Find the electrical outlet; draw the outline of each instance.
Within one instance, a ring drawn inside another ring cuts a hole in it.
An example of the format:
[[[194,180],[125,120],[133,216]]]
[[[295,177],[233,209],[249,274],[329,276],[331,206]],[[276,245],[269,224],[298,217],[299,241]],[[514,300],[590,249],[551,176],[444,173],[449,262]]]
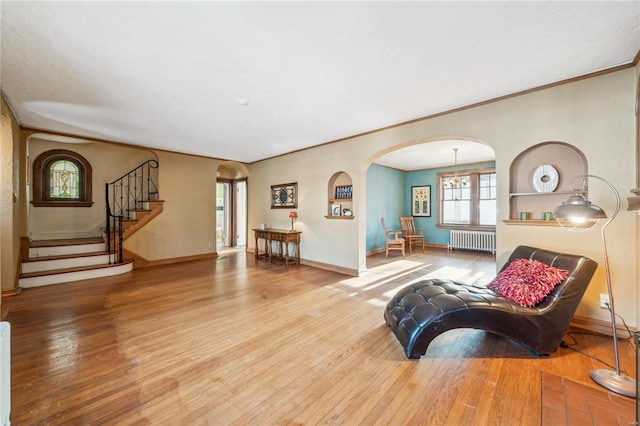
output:
[[[603,309],[609,309],[609,304],[610,302],[608,294],[600,294],[600,308]]]
[[[211,242],[209,242],[208,245],[209,248],[212,248],[213,247],[213,243]]]

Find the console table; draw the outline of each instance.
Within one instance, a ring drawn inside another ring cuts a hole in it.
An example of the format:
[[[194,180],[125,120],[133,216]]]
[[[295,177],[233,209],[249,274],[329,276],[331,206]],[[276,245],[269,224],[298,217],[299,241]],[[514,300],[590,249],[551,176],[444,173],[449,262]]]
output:
[[[275,260],[283,261],[287,267],[291,263],[300,264],[300,254],[299,245],[301,237],[301,232],[279,229],[257,229],[253,229],[255,236],[255,259],[264,258],[272,262]],[[294,246],[294,254],[292,258],[289,254],[289,245],[291,242]],[[262,253],[260,251],[259,239],[264,239],[264,249]],[[274,242],[276,246],[276,250],[274,253]]]

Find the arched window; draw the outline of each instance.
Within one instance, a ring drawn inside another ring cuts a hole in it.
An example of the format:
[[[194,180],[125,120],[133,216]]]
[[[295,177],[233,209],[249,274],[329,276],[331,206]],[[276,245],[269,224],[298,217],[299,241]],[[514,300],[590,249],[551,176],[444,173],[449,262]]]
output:
[[[37,207],[89,207],[93,204],[92,199],[92,171],[90,163],[82,156],[74,152],[66,150],[52,150],[40,154],[33,163],[33,182],[34,190],[32,204]]]

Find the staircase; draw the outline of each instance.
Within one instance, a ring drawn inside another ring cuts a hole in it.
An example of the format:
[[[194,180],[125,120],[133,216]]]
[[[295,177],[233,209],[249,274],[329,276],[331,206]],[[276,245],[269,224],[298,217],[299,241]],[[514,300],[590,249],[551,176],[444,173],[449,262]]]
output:
[[[128,272],[133,269],[133,261],[123,259],[122,242],[139,230],[162,212],[164,200],[158,200],[157,175],[158,162],[154,160],[150,160],[113,182],[105,184],[106,206],[106,226],[104,230],[104,237],[82,238],[58,240],[30,241],[28,257],[22,260],[22,266],[19,282],[21,288],[27,288],[116,275]]]
[[[122,220],[123,240],[125,240],[131,236],[163,211],[163,206],[164,200],[149,200],[142,203],[142,207],[138,209],[129,210],[129,218]],[[113,232],[117,234],[117,231]]]
[[[20,287],[25,288],[37,287],[41,286],[115,275],[131,271],[133,267],[133,261],[127,261],[117,264],[109,263],[109,255],[105,248],[104,238],[98,237],[96,238],[84,238],[64,240],[54,240],[32,241],[30,245],[28,258],[22,260],[22,272],[19,279]]]

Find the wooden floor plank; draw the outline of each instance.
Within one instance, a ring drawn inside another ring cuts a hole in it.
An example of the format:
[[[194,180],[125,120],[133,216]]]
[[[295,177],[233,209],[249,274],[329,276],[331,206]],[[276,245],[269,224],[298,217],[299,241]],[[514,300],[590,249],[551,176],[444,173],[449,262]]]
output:
[[[12,325],[12,424],[115,424],[148,425],[264,424],[540,424],[540,370],[544,370],[593,387],[588,371],[603,365],[585,354],[611,360],[611,338],[573,331],[577,341],[546,358],[537,358],[515,342],[477,330],[452,330],[436,338],[421,360],[409,360],[383,320],[384,305],[401,287],[428,277],[452,278],[467,282],[488,283],[495,273],[495,262],[491,255],[449,252],[435,249],[401,258],[368,257],[368,271],[358,278],[301,265],[288,267],[255,260],[252,254],[230,252],[213,259],[139,269],[125,275],[31,289],[1,302]],[[621,364],[631,374],[635,374],[633,346],[621,341]]]

